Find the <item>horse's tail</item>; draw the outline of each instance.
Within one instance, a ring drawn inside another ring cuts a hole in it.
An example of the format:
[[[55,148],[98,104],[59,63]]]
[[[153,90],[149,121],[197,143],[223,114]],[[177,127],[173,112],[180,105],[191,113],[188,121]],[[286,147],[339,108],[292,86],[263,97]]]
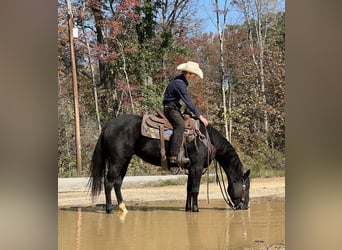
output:
[[[103,135],[103,130],[100,135],[94,150],[92,157],[90,168],[90,178],[88,184],[89,188],[90,186],[92,198],[97,197],[101,193],[103,184],[102,179],[103,178],[105,174],[106,160],[102,147]]]

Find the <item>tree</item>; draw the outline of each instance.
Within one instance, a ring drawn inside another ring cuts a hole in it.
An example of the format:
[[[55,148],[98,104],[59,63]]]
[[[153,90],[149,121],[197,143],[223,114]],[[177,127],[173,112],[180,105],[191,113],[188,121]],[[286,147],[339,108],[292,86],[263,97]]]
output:
[[[152,1],[146,0],[141,2],[127,0],[113,1],[83,0],[75,2],[75,21],[81,33],[76,43],[76,52],[79,86],[82,145],[82,159],[86,172],[98,133],[98,123],[95,118],[97,113],[102,122],[124,113],[151,113],[161,106],[162,93],[170,78],[178,73],[175,66],[187,60],[194,60],[200,63],[205,75],[204,79],[190,86],[189,92],[201,111],[207,117],[211,124],[224,133],[226,128],[222,121],[229,121],[229,138],[247,161],[251,165],[257,170],[265,165],[276,166],[278,161],[273,160],[284,153],[285,132],[284,121],[284,87],[285,82],[284,53],[284,13],[269,13],[261,20],[262,36],[267,26],[267,35],[262,44],[264,46],[263,57],[264,95],[267,103],[263,102],[260,75],[260,52],[255,24],[256,19],[250,16],[250,22],[227,24],[222,17],[229,14],[227,6],[215,9],[220,16],[219,32],[211,33],[202,33],[194,15],[193,0]],[[59,114],[58,118],[60,135],[58,145],[60,174],[64,176],[73,176],[73,170],[75,147],[70,143],[74,138],[72,115],[72,91],[70,87],[71,71],[67,31],[65,0],[60,0],[58,26],[58,64]],[[265,134],[265,111],[268,119],[268,132]],[[134,171],[140,161],[132,161]],[[95,93],[97,93],[99,106],[97,111]],[[223,103],[227,104],[226,112],[222,112]],[[229,88],[225,88],[228,79]],[[241,1],[250,4],[252,1]]]
[[[151,102],[142,100],[138,102],[139,98],[148,98],[152,92],[148,84],[158,84],[154,87],[156,99],[153,103],[157,105],[157,95],[161,96],[165,82],[173,72],[165,72],[165,78],[161,77],[161,62],[170,62],[178,59],[179,54],[191,57],[191,49],[186,47],[192,44],[195,39],[179,37],[172,39],[171,45],[162,34],[162,26],[158,22],[163,4],[170,10],[172,6],[177,10],[170,13],[170,27],[190,26],[182,19],[183,23],[179,25],[183,10],[188,10],[188,6],[180,1],[176,1],[171,5],[158,1],[151,1],[147,0],[142,2],[133,0],[113,1],[86,0],[81,1],[73,1],[74,24],[78,26],[80,33],[76,46],[76,52],[80,94],[81,134],[97,135],[98,133],[89,132],[95,123],[89,119],[96,116],[99,130],[102,122],[122,113],[139,113],[150,109]],[[70,57],[68,51],[68,42],[66,20],[66,11],[65,1],[59,1],[59,53],[58,57],[59,63],[59,70],[58,74],[60,94],[59,117],[59,129],[61,137],[59,141],[59,151],[61,155],[60,169],[62,173],[70,172],[70,163],[66,161],[74,154],[75,148],[69,143],[74,134],[69,128],[73,126],[70,120],[70,104],[71,93],[67,87],[67,83],[70,78]],[[94,137],[89,136],[82,142],[83,150],[82,154],[88,154],[91,150],[87,150],[94,142]],[[88,164],[89,158],[85,155],[84,160]],[[174,45],[176,49],[170,52],[170,48]],[[143,89],[144,83],[148,85]]]
[[[281,155],[284,153],[285,132],[284,127],[284,89],[285,79],[284,52],[284,13],[271,13],[269,18],[273,20],[268,25],[268,35],[265,41],[264,64],[265,93],[267,104],[263,104],[261,97],[259,75],[253,59],[253,54],[257,49],[251,50],[248,34],[249,30],[246,23],[225,26],[224,35],[223,56],[228,59],[225,61],[224,68],[229,71],[231,102],[232,111],[228,113],[232,123],[231,136],[235,146],[249,157],[253,157],[246,162],[259,161],[264,161],[254,165],[257,166],[262,166],[276,155]],[[212,34],[208,33],[201,36],[201,40],[203,44],[201,47],[201,59],[206,65],[204,68],[209,81],[220,82],[220,72],[216,69],[220,62],[219,34]],[[264,124],[264,118],[263,113],[265,109],[268,111],[269,129],[266,139],[263,128]],[[280,161],[275,162],[269,166],[277,165]],[[215,117],[221,118],[221,111]],[[212,105],[215,101],[211,105],[212,110],[218,109]],[[267,139],[269,146],[265,144]],[[277,158],[282,160],[282,156]],[[260,168],[256,167],[257,172]]]
[[[260,98],[262,108],[263,118],[262,116],[263,124],[263,130],[266,135],[265,138],[265,143],[268,144],[269,123],[269,119],[268,114],[269,113],[267,100],[266,95],[265,63],[265,55],[267,48],[266,40],[268,35],[268,29],[271,24],[272,20],[270,17],[270,14],[275,13],[277,9],[277,0],[236,0],[232,2],[243,12],[245,18],[250,51],[256,70],[258,74],[258,78],[257,84],[259,85],[258,94]]]
[[[221,12],[223,15],[223,28],[226,24],[226,18],[228,13],[228,9],[227,6],[228,2],[229,1],[225,0],[223,10],[220,10],[218,0],[215,0],[215,8],[216,16],[217,30],[219,39],[220,57],[220,61],[219,66],[220,64],[221,80],[222,101],[223,105],[223,113],[224,117],[225,129],[226,138],[230,141],[231,141],[231,136],[232,120],[227,118],[227,108],[226,91],[228,90],[229,95],[228,98],[229,103],[228,106],[228,111],[231,112],[231,100],[230,89],[229,85],[228,74],[225,69],[224,54],[224,27],[221,31],[220,14]],[[229,123],[229,128],[228,126]]]

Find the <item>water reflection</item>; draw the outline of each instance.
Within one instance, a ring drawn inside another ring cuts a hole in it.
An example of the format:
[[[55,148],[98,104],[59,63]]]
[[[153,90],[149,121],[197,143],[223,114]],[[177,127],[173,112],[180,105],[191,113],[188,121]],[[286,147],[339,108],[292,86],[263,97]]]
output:
[[[129,211],[124,220],[120,218],[121,214],[118,210],[109,215],[105,213],[103,207],[81,208],[59,210],[58,239],[59,249],[133,249],[163,250],[170,249],[238,249],[252,246],[253,242],[262,241],[270,244],[279,243],[285,239],[285,228],[284,201],[271,201],[261,200],[252,202],[250,210],[234,211],[228,209],[224,202],[216,201],[209,204],[203,201],[200,205],[201,209],[199,213],[184,212],[183,202],[137,204],[133,206],[127,206]]]
[[[82,249],[81,248],[81,237],[82,221],[82,212],[81,208],[78,208],[77,211],[77,229],[76,246],[76,250]]]

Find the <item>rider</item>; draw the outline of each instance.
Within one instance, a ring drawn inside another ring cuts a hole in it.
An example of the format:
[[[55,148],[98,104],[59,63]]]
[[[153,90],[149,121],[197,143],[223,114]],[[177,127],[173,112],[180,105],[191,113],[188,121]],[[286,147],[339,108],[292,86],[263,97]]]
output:
[[[208,121],[201,115],[199,111],[193,103],[187,92],[187,88],[190,80],[194,80],[197,76],[203,79],[203,73],[198,64],[189,60],[187,63],[183,63],[177,66],[177,70],[181,70],[181,74],[177,76],[172,80],[171,80],[166,89],[163,97],[164,113],[167,118],[173,127],[173,134],[170,139],[170,147],[169,151],[170,157],[169,156],[170,163],[177,163],[183,165],[189,162],[189,158],[186,158],[181,148],[183,140],[184,126],[184,121],[181,112],[181,107],[180,100],[182,100],[190,110],[190,111],[194,113],[196,118],[197,118],[206,126],[208,125]]]

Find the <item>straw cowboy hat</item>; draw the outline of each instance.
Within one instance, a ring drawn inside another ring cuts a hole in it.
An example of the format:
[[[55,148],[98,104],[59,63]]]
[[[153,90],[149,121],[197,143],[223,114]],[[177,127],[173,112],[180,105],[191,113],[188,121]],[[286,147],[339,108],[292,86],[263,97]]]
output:
[[[197,75],[202,79],[203,79],[203,73],[201,69],[199,68],[199,64],[191,61],[186,62],[188,63],[183,63],[177,66],[177,70],[179,70],[188,72],[193,73]]]

